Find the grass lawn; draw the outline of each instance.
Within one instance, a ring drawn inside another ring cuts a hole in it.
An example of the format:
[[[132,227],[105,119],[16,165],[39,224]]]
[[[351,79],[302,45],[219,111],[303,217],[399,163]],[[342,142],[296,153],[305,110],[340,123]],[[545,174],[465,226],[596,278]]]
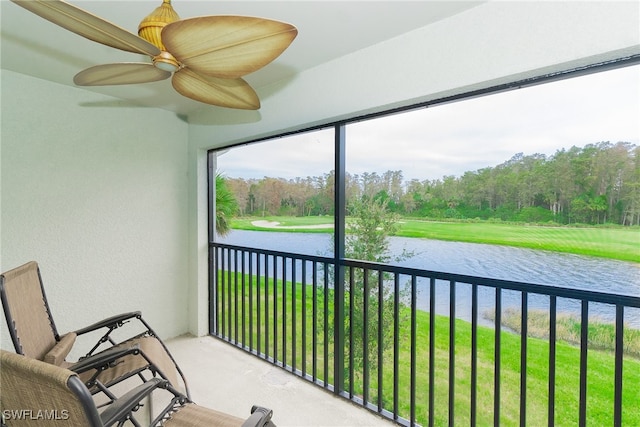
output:
[[[553,251],[595,256],[628,261],[640,262],[640,228],[570,227],[552,227],[486,223],[454,223],[406,220],[402,223],[398,236],[427,238],[441,240],[457,241],[514,246]]]
[[[640,263],[640,228],[636,227],[555,227],[502,224],[483,222],[442,222],[402,219],[398,236],[462,242],[480,243],[513,246],[593,256]],[[236,229],[268,231],[305,232],[331,232],[332,228],[305,228],[307,227],[333,223],[333,217],[317,217],[275,217],[234,219],[231,226]],[[278,222],[281,228],[267,228],[254,225],[253,221],[267,221]]]
[[[220,282],[218,305],[223,310],[224,334],[234,341],[248,345],[251,340],[254,350],[260,345],[260,351],[308,374],[314,373],[314,353],[316,378],[333,383],[333,349],[331,328],[326,327],[332,320],[332,292],[318,288],[314,317],[313,291],[311,287],[288,283],[283,290],[281,281],[265,283],[263,277],[251,284],[249,278],[232,274]],[[613,425],[614,357],[610,351],[588,350],[587,426]],[[576,346],[559,341],[556,348],[556,381],[555,426],[574,426],[578,424],[580,351]],[[527,354],[526,411],[527,425],[547,425],[549,355],[549,341],[529,336]],[[500,424],[505,426],[518,425],[520,414],[520,358],[521,338],[518,334],[501,331]],[[455,320],[455,391],[454,395],[455,425],[469,425],[471,369],[471,326],[467,321]],[[481,426],[493,425],[495,332],[493,328],[478,327],[478,350],[477,423]],[[435,316],[435,367],[434,416],[436,425],[447,425],[449,398],[449,318]],[[424,426],[428,422],[429,348],[429,313],[418,311],[416,315],[416,421]],[[622,425],[640,426],[640,360],[633,357],[624,357]],[[402,322],[399,340],[399,415],[409,419],[410,384],[410,323]],[[391,410],[393,399],[393,352],[387,349],[382,364],[382,398],[385,409]],[[377,361],[372,359],[368,365],[371,380],[368,389],[369,401],[377,402],[378,384]],[[354,373],[353,391],[361,397],[364,393],[362,368]],[[328,303],[324,304],[325,291]],[[231,316],[238,312],[238,319]]]

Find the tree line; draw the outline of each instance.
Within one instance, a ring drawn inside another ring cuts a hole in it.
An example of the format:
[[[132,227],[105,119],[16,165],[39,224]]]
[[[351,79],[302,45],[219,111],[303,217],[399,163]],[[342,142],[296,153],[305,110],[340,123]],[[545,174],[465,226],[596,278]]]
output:
[[[640,225],[640,147],[627,142],[601,142],[584,146],[558,150],[552,155],[519,153],[499,165],[466,172],[460,176],[444,176],[440,179],[426,180],[412,179],[406,182],[400,170],[346,175],[346,203],[364,198],[380,200],[386,202],[390,211],[403,216],[430,219],[474,219],[536,223]],[[261,179],[225,178],[226,187],[236,196],[237,214],[241,216],[290,216],[333,215],[335,175],[333,170],[323,176],[289,179],[266,177]]]

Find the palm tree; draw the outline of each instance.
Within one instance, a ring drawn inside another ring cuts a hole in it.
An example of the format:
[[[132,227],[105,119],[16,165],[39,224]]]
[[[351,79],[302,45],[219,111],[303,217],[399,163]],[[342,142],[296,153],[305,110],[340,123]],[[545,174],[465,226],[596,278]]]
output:
[[[234,194],[230,191],[222,174],[216,174],[215,193],[216,215],[216,230],[217,234],[223,237],[229,233],[231,229],[230,222],[231,217],[237,212],[238,205]]]

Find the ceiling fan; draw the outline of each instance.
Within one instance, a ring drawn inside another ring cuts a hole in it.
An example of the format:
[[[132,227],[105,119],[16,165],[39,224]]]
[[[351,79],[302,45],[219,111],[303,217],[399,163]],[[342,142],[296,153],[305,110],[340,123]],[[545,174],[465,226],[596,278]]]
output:
[[[118,63],[99,65],[81,71],[74,78],[74,83],[80,86],[91,86],[133,84],[157,81],[172,77],[172,84],[175,90],[186,97],[208,104],[230,108],[254,110],[260,108],[260,100],[251,86],[241,77],[265,66],[279,56],[291,43],[297,35],[297,29],[290,24],[263,18],[240,16],[206,16],[181,19],[171,5],[171,0],[166,0],[140,23],[137,35],[62,0],[11,0],[16,4],[66,29],[93,41],[125,51],[147,55],[152,58],[153,63]]]

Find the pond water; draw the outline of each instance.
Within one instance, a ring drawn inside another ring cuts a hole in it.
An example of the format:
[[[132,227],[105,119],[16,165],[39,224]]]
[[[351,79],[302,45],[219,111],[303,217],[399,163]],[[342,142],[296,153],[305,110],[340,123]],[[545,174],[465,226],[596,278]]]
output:
[[[390,249],[393,254],[400,254],[405,250],[414,255],[394,264],[402,266],[452,273],[603,292],[636,296],[640,297],[640,264],[593,257],[505,246],[443,241],[414,238],[390,237]],[[329,234],[317,233],[297,233],[233,230],[227,237],[216,239],[221,243],[312,255],[332,256],[332,239]],[[458,284],[456,288],[456,317],[467,320],[471,319],[471,285]],[[494,309],[495,292],[492,288],[479,287],[479,303],[480,323],[489,325],[493,323],[483,315]],[[449,283],[437,281],[436,286],[436,311],[441,314],[449,315]],[[615,319],[615,306],[591,303],[589,307],[590,319],[599,319],[610,322]],[[429,310],[429,280],[418,280],[418,309]],[[558,297],[558,309],[560,313],[580,314],[580,302]],[[520,308],[521,293],[513,291],[504,291],[502,295],[503,308]],[[548,309],[549,297],[531,294],[528,299],[529,309]],[[626,309],[624,321],[627,325],[640,329],[640,309]]]

